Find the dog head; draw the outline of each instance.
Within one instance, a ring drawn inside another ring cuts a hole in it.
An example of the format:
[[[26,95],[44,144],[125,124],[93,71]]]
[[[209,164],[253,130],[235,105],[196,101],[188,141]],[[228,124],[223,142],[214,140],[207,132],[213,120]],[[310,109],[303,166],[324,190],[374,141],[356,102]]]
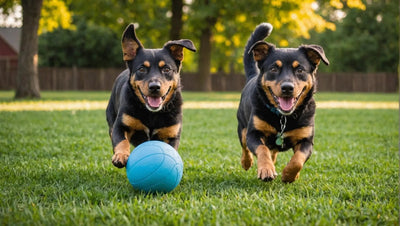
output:
[[[145,49],[136,36],[134,25],[130,24],[125,30],[122,36],[122,43],[123,59],[127,64],[130,71],[130,77],[129,82],[135,94],[146,107],[150,111],[155,112],[159,111],[170,101],[173,96],[175,91],[180,87],[180,75],[181,63],[183,59],[183,48],[186,48],[192,51],[197,51],[192,41],[186,39],[169,41],[160,49]]]
[[[250,49],[253,53],[254,58],[257,62],[260,72],[259,82],[269,101],[282,115],[289,115],[293,113],[297,107],[301,105],[307,96],[314,91],[316,81],[315,77],[318,66],[321,60],[327,65],[329,64],[322,47],[317,45],[303,45],[298,48],[277,48],[273,45],[263,41],[258,41]]]

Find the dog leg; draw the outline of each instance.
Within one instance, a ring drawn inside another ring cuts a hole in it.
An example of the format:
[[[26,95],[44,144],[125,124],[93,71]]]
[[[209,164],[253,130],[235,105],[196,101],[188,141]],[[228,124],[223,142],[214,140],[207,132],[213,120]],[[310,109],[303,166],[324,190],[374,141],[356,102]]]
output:
[[[121,168],[125,167],[128,160],[128,158],[130,154],[130,144],[128,140],[126,139],[124,140],[123,140],[115,146],[114,150],[114,154],[112,158],[112,161],[113,165],[119,168]]]
[[[311,154],[312,148],[312,144],[310,143],[301,143],[303,144],[296,145],[294,148],[294,154],[289,162],[284,169],[282,173],[282,181],[286,183],[291,183],[295,181],[295,180],[299,178],[300,172],[303,167],[304,164],[308,159]]]
[[[114,154],[112,158],[112,162],[115,167],[121,168],[125,167],[128,160],[128,158],[130,154],[130,143],[129,141],[132,135],[130,132],[129,134],[125,131],[123,131],[121,126],[115,124],[111,138],[113,146],[113,150]]]
[[[248,150],[246,137],[247,133],[247,128],[245,128],[241,130],[241,133],[239,133],[239,137],[241,142],[242,150],[241,164],[243,169],[247,170],[252,166],[253,162],[253,155],[249,149]]]
[[[271,153],[271,158],[273,162],[274,166],[276,163],[277,156],[279,152],[275,150],[272,150]]]
[[[272,157],[271,152],[267,146],[263,145],[259,145],[256,150],[256,153],[258,165],[258,178],[264,181],[270,181],[276,178],[277,174],[275,170],[274,161]],[[274,154],[275,159],[276,161],[276,154]]]
[[[247,170],[252,166],[253,162],[253,156],[249,149],[246,147],[242,147],[242,151],[241,164],[243,168],[243,169]]]

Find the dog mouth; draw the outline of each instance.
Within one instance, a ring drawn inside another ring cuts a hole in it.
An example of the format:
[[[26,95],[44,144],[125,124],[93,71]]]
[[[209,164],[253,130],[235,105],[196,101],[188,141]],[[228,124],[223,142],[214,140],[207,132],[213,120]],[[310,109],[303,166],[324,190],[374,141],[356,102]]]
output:
[[[161,110],[163,107],[164,102],[167,96],[171,90],[171,87],[169,87],[169,88],[165,95],[161,96],[152,95],[147,96],[143,94],[143,92],[139,89],[140,92],[145,102],[145,105],[148,110],[152,112],[156,112]]]
[[[289,96],[279,96],[275,95],[270,87],[269,86],[269,90],[274,99],[275,102],[278,107],[278,111],[282,114],[285,115],[289,115],[293,113],[296,108],[297,103],[300,97],[304,91],[305,89],[302,90],[299,95],[295,97]]]

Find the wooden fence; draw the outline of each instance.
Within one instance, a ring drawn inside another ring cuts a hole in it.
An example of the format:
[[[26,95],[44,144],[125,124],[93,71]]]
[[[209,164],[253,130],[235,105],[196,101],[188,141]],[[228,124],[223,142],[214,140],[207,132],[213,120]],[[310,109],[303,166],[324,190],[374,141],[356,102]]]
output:
[[[106,90],[110,91],[114,80],[123,69],[119,68],[92,69],[88,68],[54,68],[40,67],[39,72],[40,90]],[[395,73],[370,73],[366,74],[362,73],[318,73],[317,77],[318,83],[318,91],[343,92],[397,92],[399,85],[399,76]],[[241,74],[212,74],[212,87],[213,91],[241,91],[245,83],[245,77]],[[5,65],[0,62],[0,90],[8,90],[15,89],[16,68]],[[181,73],[183,90],[194,91],[196,90],[197,73]]]

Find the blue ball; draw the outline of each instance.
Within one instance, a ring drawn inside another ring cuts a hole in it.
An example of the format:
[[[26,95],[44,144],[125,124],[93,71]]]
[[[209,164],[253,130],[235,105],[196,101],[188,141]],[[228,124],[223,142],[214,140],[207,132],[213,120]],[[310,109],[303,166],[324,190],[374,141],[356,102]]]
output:
[[[166,143],[159,141],[147,141],[137,146],[131,153],[128,159],[126,167],[127,176],[130,183],[135,189],[141,190],[147,192],[162,192],[164,193],[172,191],[180,183],[183,172],[183,163],[181,158],[177,151],[173,147]]]

